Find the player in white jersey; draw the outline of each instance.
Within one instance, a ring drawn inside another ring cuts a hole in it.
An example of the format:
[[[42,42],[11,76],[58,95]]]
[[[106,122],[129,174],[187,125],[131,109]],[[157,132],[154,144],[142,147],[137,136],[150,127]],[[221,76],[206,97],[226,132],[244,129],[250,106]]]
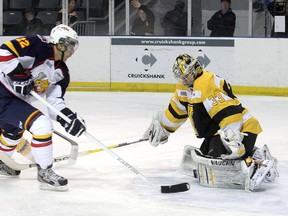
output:
[[[58,25],[52,29],[48,42],[43,36],[30,36],[18,38],[4,43],[0,47],[0,127],[1,131],[0,142],[0,150],[11,157],[17,146],[21,141],[23,133],[26,130],[32,134],[31,147],[31,151],[38,168],[38,180],[41,184],[41,188],[45,189],[66,190],[68,182],[65,178],[56,174],[52,169],[53,152],[52,137],[53,129],[52,120],[58,121],[71,135],[80,136],[86,129],[84,121],[78,119],[76,113],[72,111],[67,107],[63,97],[70,80],[69,71],[65,63],[68,58],[72,56],[77,49],[78,45],[78,35],[73,29],[65,25]],[[32,89],[42,96],[46,97],[47,101],[71,119],[71,124],[67,123],[61,118],[52,112],[49,112],[49,119],[30,103],[35,99],[29,94]],[[19,175],[20,171],[12,170],[0,160],[0,171],[8,175]]]

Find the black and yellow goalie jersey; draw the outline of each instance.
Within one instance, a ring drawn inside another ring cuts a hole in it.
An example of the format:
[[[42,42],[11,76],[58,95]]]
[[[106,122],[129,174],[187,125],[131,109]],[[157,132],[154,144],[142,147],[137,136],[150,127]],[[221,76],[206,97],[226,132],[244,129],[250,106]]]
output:
[[[262,130],[258,121],[255,117],[252,116],[246,108],[242,107],[241,103],[233,93],[230,85],[225,80],[210,72],[204,70],[202,75],[197,78],[194,82],[193,91],[191,91],[180,83],[177,84],[175,93],[171,99],[168,108],[166,109],[162,118],[162,126],[170,132],[174,132],[189,118],[194,128],[195,133],[198,138],[207,138],[215,135],[219,129],[230,128],[237,129],[243,132],[249,132],[255,134],[259,134]]]

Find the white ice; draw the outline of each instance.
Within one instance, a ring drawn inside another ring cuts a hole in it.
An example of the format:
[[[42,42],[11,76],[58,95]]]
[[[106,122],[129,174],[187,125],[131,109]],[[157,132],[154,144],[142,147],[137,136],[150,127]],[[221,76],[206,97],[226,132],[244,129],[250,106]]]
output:
[[[85,215],[110,216],[164,216],[201,215],[241,216],[288,215],[288,161],[287,157],[288,147],[288,118],[287,114],[288,98],[282,97],[271,97],[239,96],[243,106],[247,107],[253,115],[259,119],[264,130],[258,137],[257,146],[267,144],[273,154],[279,161],[280,178],[273,184],[263,183],[258,191],[248,193],[243,190],[200,187],[194,179],[177,172],[184,145],[200,146],[202,140],[195,138],[189,122],[185,123],[178,131],[170,136],[169,142],[156,148],[145,142],[114,149],[113,151],[145,175],[157,188],[152,187],[105,152],[100,152],[77,158],[76,164],[68,167],[65,162],[54,163],[55,171],[69,179],[69,191],[61,192],[45,191],[38,189],[38,185],[35,168],[24,170],[18,178],[11,178],[4,176],[0,176],[0,214],[4,216],[49,216],[53,215],[72,216]],[[164,109],[168,104],[172,93],[134,93],[104,92],[68,92],[66,97],[67,105],[85,119],[87,127],[87,131],[103,143],[109,145],[138,140],[147,128],[155,111]],[[161,194],[159,185],[166,185],[175,184],[185,182],[190,183],[191,189],[185,193],[167,194]],[[54,136],[54,155],[57,156],[69,153],[70,147],[68,143]],[[90,141],[86,136],[78,138],[72,138],[79,143],[80,151],[98,148],[97,144]],[[55,122],[55,128],[62,133],[66,132]],[[15,161],[26,162],[19,156],[15,156]],[[42,109],[42,105],[36,104]]]

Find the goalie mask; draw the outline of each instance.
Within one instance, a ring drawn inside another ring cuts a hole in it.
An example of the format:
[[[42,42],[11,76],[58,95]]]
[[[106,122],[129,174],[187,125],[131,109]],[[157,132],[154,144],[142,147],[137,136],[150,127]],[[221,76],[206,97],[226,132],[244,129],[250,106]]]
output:
[[[64,52],[67,50],[73,54],[74,53],[75,53],[79,45],[77,32],[75,31],[70,27],[63,24],[60,24],[52,29],[50,35],[50,43],[57,45],[58,44],[64,45],[67,48],[63,51],[60,52]]]
[[[195,58],[187,54],[182,54],[177,57],[172,69],[175,78],[182,84],[191,90],[192,90],[194,81],[198,75],[202,74],[203,70],[201,65],[199,61]]]

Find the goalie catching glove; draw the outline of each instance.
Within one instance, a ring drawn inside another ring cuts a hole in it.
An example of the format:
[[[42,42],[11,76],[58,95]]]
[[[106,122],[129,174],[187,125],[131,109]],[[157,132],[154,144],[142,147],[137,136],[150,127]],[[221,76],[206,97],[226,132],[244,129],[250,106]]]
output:
[[[246,136],[248,135],[246,134],[234,129],[224,129],[226,130],[220,129],[218,132],[222,141],[223,145],[224,145],[228,152],[228,154],[222,155],[221,154],[221,158],[225,160],[232,159],[238,159],[245,154],[245,147],[242,142],[245,135]]]
[[[150,144],[154,147],[156,147],[160,144],[163,144],[167,142],[170,134],[165,128],[163,128],[160,122],[161,122],[161,118],[162,112],[157,112],[153,118],[151,123],[149,127],[146,131],[143,136],[143,139],[148,139]]]
[[[65,128],[66,132],[74,136],[78,137],[85,131],[86,131],[85,121],[83,119],[79,119],[77,116],[77,114],[72,112],[69,108],[64,108],[64,109],[60,111],[69,118],[72,120],[70,121],[72,122],[68,123],[63,119],[59,116],[57,116],[57,121]]]

